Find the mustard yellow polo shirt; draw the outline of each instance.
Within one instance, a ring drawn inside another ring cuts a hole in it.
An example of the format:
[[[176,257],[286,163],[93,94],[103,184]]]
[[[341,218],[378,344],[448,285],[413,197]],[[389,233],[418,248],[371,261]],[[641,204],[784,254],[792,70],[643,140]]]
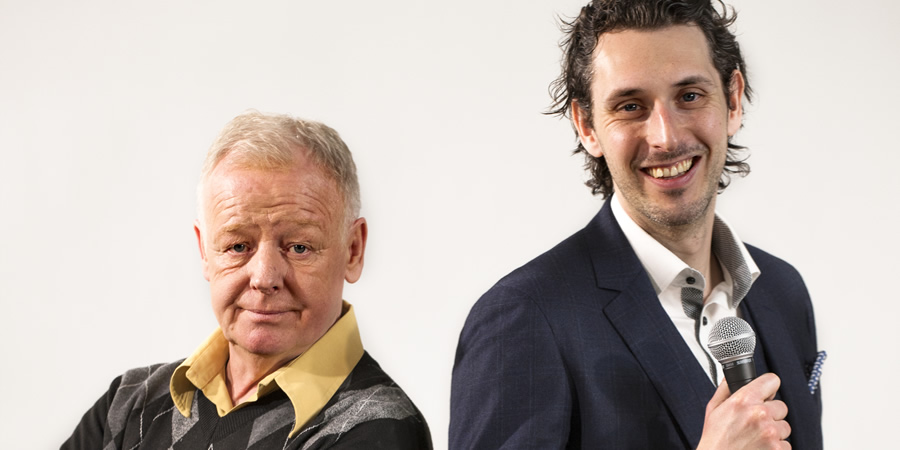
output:
[[[196,351],[177,367],[170,380],[170,392],[176,407],[184,417],[189,417],[195,390],[199,388],[209,400],[216,405],[218,414],[221,417],[278,389],[285,391],[294,409],[296,420],[290,436],[294,435],[323,408],[362,357],[363,349],[353,307],[344,301],[342,316],[327,332],[304,353],[259,381],[256,393],[238,405],[233,405],[226,385],[225,368],[229,353],[228,344],[223,335],[221,329],[217,329]]]

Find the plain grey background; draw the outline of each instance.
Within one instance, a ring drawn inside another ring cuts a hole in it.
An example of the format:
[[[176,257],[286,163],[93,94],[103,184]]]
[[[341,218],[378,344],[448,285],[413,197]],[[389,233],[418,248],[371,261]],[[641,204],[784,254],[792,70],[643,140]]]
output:
[[[370,235],[363,278],[344,293],[356,307],[365,346],[409,394],[429,420],[437,449],[446,449],[450,376],[458,334],[471,304],[498,279],[585,225],[602,203],[583,186],[582,158],[568,155],[575,139],[568,122],[540,114],[548,105],[547,84],[557,75],[559,61],[557,15],[574,16],[584,1],[233,1],[81,2],[0,0],[0,235],[5,240],[0,248],[0,448],[45,449],[59,445],[114,377],[129,368],[186,357],[215,327],[192,227],[198,171],[208,145],[227,120],[249,108],[321,120],[340,131],[357,159]],[[744,239],[792,262],[804,274],[816,308],[820,347],[831,355],[824,368],[825,438],[829,448],[880,448],[888,444],[898,418],[890,377],[900,369],[895,346],[898,201],[897,109],[900,104],[898,3],[885,0],[865,2],[740,0],[737,27],[757,95],[736,141],[751,148],[752,175],[736,181],[720,198],[719,209]]]

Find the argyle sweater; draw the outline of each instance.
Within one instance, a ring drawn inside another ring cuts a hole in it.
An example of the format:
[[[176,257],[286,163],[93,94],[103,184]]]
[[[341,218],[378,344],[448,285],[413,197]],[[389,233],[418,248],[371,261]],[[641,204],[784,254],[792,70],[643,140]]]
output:
[[[323,409],[293,436],[289,437],[295,421],[293,407],[285,392],[277,390],[223,417],[218,416],[215,405],[203,395],[199,389],[195,392],[190,417],[184,417],[174,405],[169,389],[170,378],[181,361],[130,370],[114,380],[109,390],[84,416],[71,437],[62,445],[61,450],[79,449],[104,450],[133,449],[152,450],[161,449],[186,450],[303,449],[432,449],[429,430],[424,418],[407,396],[368,354],[365,354]]]

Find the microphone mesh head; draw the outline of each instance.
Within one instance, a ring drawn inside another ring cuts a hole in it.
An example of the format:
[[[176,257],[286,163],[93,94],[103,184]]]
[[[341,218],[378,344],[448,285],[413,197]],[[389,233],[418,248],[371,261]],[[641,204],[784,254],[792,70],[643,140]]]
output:
[[[714,324],[710,332],[708,346],[712,354],[721,364],[745,357],[752,356],[756,345],[756,339],[755,334],[749,324],[745,321],[737,317],[727,317],[720,320]]]

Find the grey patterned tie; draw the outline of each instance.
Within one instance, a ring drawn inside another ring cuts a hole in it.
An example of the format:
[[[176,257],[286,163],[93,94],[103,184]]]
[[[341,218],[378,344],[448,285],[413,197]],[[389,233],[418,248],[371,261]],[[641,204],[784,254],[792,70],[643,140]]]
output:
[[[703,307],[703,292],[697,288],[689,287],[683,287],[681,290],[682,306],[685,313],[688,317],[694,320],[695,328],[695,337],[703,349],[706,345],[700,341],[699,333],[701,312]],[[708,361],[709,367],[709,372],[712,376],[713,383],[717,385],[717,366],[708,353],[704,352]]]

